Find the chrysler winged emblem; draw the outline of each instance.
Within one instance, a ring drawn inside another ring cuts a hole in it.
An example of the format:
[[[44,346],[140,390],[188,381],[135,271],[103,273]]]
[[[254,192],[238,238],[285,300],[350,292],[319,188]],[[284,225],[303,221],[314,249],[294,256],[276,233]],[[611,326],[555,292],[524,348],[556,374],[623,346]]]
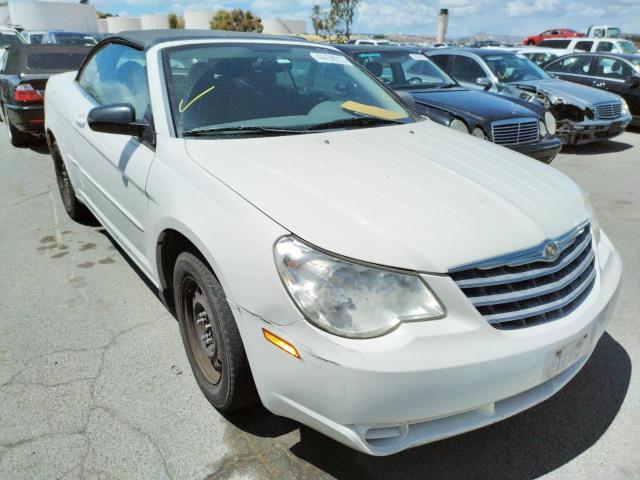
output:
[[[544,250],[545,257],[552,260],[553,258],[554,260],[557,255],[558,251],[557,245],[554,243],[549,243],[545,245]]]

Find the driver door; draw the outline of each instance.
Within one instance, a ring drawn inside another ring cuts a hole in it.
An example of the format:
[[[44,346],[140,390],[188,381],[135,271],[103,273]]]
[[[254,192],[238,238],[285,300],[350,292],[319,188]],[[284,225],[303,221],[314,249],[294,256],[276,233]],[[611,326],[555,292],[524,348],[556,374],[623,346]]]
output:
[[[146,266],[144,233],[147,225],[148,198],[145,190],[147,175],[155,155],[153,133],[150,127],[142,139],[124,135],[94,132],[87,123],[87,117],[91,109],[97,106],[128,102],[134,106],[137,120],[151,124],[150,100],[144,53],[125,45],[112,43],[100,49],[84,66],[75,85],[78,93],[71,99],[72,125],[74,140],[74,149],[82,179],[82,195],[102,223],[141,265]]]

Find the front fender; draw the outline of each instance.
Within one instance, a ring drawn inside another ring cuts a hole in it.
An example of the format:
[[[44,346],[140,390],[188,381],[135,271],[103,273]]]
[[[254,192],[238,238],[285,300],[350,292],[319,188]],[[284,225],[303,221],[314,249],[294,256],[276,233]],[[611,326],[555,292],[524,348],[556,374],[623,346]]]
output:
[[[231,301],[256,315],[283,325],[294,323],[301,319],[299,312],[294,308],[279,278],[273,256],[273,246],[276,240],[289,232],[190,159],[185,149],[183,140],[164,137],[158,137],[157,157],[152,165],[147,182],[147,192],[149,196],[149,225],[147,242],[148,261],[159,284],[163,283],[158,265],[158,244],[164,232],[169,229],[177,231],[193,243],[210,265]],[[215,149],[211,153],[211,161],[215,161]]]

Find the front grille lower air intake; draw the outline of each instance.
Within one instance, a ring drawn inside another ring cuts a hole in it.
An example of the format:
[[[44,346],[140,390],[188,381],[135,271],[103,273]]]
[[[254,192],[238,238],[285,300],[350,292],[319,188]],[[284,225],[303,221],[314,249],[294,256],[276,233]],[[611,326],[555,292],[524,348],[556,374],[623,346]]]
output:
[[[454,269],[449,274],[489,324],[498,329],[514,329],[532,326],[558,319],[567,315],[580,305],[592,289],[596,277],[595,254],[589,225],[584,225],[558,238],[524,251]]]

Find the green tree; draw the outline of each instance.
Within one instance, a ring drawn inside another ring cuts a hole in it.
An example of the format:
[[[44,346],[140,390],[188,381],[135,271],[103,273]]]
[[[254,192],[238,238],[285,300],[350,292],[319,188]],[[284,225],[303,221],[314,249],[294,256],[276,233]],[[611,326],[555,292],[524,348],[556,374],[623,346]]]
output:
[[[311,20],[315,33],[330,42],[336,40],[340,37],[340,32],[337,27],[338,25],[334,9],[324,10],[319,5],[315,5],[312,10]]]
[[[350,38],[352,31],[351,31],[353,24],[356,10],[361,0],[331,0],[331,10],[334,14],[336,21],[340,26],[340,33],[345,36],[347,40]]]
[[[173,12],[168,15],[168,21],[170,30],[171,29],[183,29],[184,27],[184,20]]]
[[[224,10],[218,10],[215,14],[210,22],[210,27],[215,30],[241,31],[244,32],[262,32],[263,28],[262,22],[260,18],[249,11],[243,11],[240,9],[234,9],[230,11]]]

